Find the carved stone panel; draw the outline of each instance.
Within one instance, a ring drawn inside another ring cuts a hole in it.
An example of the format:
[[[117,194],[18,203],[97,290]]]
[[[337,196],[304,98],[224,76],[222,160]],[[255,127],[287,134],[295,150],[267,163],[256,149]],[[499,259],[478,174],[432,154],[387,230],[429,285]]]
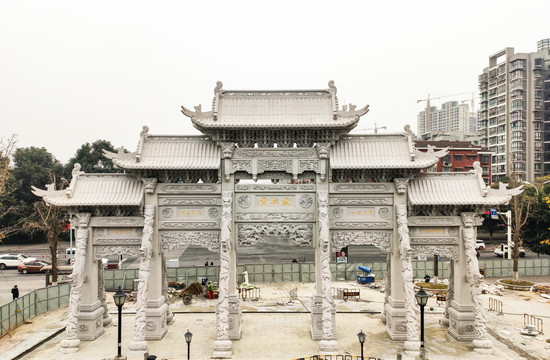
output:
[[[333,195],[330,197],[329,204],[332,206],[346,206],[372,206],[376,205],[381,206],[388,206],[393,205],[393,195],[389,196],[360,195]]]
[[[178,194],[186,194],[209,193],[221,193],[221,184],[158,184],[157,187],[157,193]]]
[[[237,221],[255,220],[258,221],[264,219],[272,221],[283,221],[287,219],[295,221],[313,221],[315,208],[314,202],[315,194],[311,193],[289,192],[285,193],[277,192],[263,192],[259,191],[254,193],[248,192],[239,192],[235,194],[235,212]]]
[[[313,224],[294,224],[272,223],[266,224],[237,224],[238,238],[238,242],[240,246],[253,246],[265,237],[287,237],[293,244],[301,246],[312,246],[313,242]]]
[[[315,184],[245,184],[236,184],[236,190],[240,192],[254,192],[258,191],[277,192],[300,192],[315,191]]]
[[[333,183],[330,186],[330,192],[333,193],[392,193],[393,186],[387,183],[347,183],[343,184]]]
[[[316,158],[317,156],[315,149],[278,149],[274,148],[268,149],[240,149],[236,149],[233,156],[234,160],[236,158]]]
[[[111,255],[128,255],[132,257],[138,257],[139,255],[140,243],[132,246],[94,246],[94,260],[98,260],[107,257]]]
[[[458,245],[417,245],[411,244],[411,248],[414,256],[423,255],[439,255],[446,258],[454,260],[458,260]]]
[[[356,231],[332,230],[332,250],[336,251],[348,245],[373,245],[384,251],[390,251],[392,231],[388,230],[376,230]]]
[[[140,245],[143,232],[143,229],[140,227],[93,227],[92,234],[92,243],[95,245]]]
[[[161,252],[168,252],[179,247],[185,247],[191,245],[195,245],[204,247],[214,252],[219,250],[219,231],[159,231],[160,241],[160,248]]]
[[[90,219],[90,225],[88,226],[95,227],[143,227],[144,221],[144,217],[98,217],[95,216]]]
[[[329,211],[330,223],[330,227],[333,229],[389,229],[393,228],[393,221],[392,216],[393,212],[392,207],[388,206],[331,206],[331,211]]]
[[[409,226],[457,226],[462,225],[461,217],[457,216],[412,216],[408,218]]]

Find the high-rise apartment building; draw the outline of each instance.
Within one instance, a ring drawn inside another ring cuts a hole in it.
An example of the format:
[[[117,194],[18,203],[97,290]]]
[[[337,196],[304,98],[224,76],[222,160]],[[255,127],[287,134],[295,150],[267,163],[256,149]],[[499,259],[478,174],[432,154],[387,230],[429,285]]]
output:
[[[472,114],[467,103],[455,101],[450,101],[442,104],[440,110],[432,106],[420,112],[417,117],[418,131],[417,136],[422,139],[431,138],[431,134],[440,133],[458,133],[473,134],[475,131],[475,118]]]
[[[480,146],[486,146],[493,154],[491,175],[493,182],[502,177],[515,175],[522,180],[532,181],[536,178],[550,173],[550,39],[545,39],[538,42],[537,52],[527,53],[515,53],[513,48],[505,48],[489,57],[489,65],[479,77],[480,107],[478,118],[478,133],[481,137]]]

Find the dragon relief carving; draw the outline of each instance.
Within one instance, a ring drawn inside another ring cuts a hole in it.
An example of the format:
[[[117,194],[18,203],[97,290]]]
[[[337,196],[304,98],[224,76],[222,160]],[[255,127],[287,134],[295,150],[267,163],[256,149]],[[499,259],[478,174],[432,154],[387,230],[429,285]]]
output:
[[[76,230],[76,235],[75,244],[76,248],[75,255],[75,262],[72,273],[69,277],[69,281],[71,285],[69,301],[68,320],[65,338],[60,345],[63,347],[71,347],[73,341],[78,339],[77,331],[79,308],[82,296],[82,289],[85,278],[86,252],[89,234],[87,227],[91,216],[89,213],[79,213],[77,216],[79,226]]]
[[[135,246],[122,246],[118,245],[108,246],[94,246],[94,260],[99,260],[115,254],[120,255],[125,254],[134,257],[139,257],[139,244]]]
[[[369,183],[367,184],[338,184],[334,186],[334,191],[339,192],[390,192],[390,186],[386,184]]]
[[[408,183],[410,179],[408,178],[395,178],[394,181],[396,189],[399,195],[400,194],[405,194],[407,190]]]
[[[475,248],[476,236],[474,227],[474,218],[475,214],[471,213],[461,213],[465,226],[463,230],[463,241],[465,252],[467,273],[466,276],[466,281],[468,282],[473,308],[476,339],[487,339],[486,321],[483,310],[482,300],[480,296],[481,292],[481,284],[483,281],[483,276],[479,274],[479,266]]]
[[[418,331],[418,322],[415,315],[417,308],[415,297],[413,278],[413,273],[411,257],[413,252],[411,248],[408,229],[407,214],[407,209],[406,205],[396,205],[395,208],[397,220],[399,239],[399,253],[401,261],[403,286],[405,295],[405,305],[407,325],[407,341],[417,341],[419,336]]]
[[[311,246],[313,239],[313,224],[287,224],[273,223],[271,224],[238,224],[238,240],[240,246],[254,246],[265,236],[288,236],[293,243],[299,246]]]
[[[391,246],[390,240],[391,236],[391,232],[387,231],[371,231],[368,230],[364,231],[332,231],[332,250],[336,251],[348,245],[373,245],[384,251],[391,251],[390,245]]]
[[[138,252],[140,258],[139,277],[136,305],[136,314],[134,326],[134,331],[132,343],[137,343],[144,342],[145,338],[147,323],[147,318],[146,314],[147,306],[147,296],[149,283],[151,263],[151,258],[153,254],[153,249],[152,245],[155,213],[155,205],[145,205],[144,214],[144,224],[142,242]]]
[[[201,246],[208,249],[209,251],[216,252],[219,250],[219,232],[185,231],[177,231],[173,232],[165,231],[159,232],[161,240],[161,250],[164,254],[177,248],[186,247],[190,245]]]
[[[229,335],[230,325],[229,320],[230,316],[229,307],[229,280],[231,268],[231,244],[233,193],[230,191],[224,191],[222,194],[222,218],[220,234],[220,264],[219,287],[219,297],[218,295],[216,326],[217,327],[216,340],[229,340]]]
[[[326,341],[335,339],[334,326],[332,319],[333,299],[331,291],[330,252],[331,254],[328,217],[328,192],[324,191],[319,191],[317,195],[318,209],[319,235],[321,282],[322,306],[322,340]]]

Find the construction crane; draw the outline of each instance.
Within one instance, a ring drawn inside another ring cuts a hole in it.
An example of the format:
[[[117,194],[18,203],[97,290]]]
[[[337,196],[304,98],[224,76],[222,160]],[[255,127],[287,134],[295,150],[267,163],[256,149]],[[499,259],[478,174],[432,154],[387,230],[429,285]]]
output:
[[[431,129],[430,122],[430,121],[431,100],[436,100],[444,98],[458,96],[468,94],[472,94],[472,107],[473,105],[473,100],[474,92],[464,92],[460,93],[454,94],[440,96],[436,97],[430,97],[430,93],[426,99],[421,99],[417,100],[417,104],[418,103],[426,101],[425,122],[425,131],[429,131],[430,127]]]
[[[376,135],[378,134],[378,130],[385,129],[387,129],[387,127],[385,126],[378,127],[376,123],[374,123],[374,127],[372,128],[367,128],[357,129],[357,131],[365,131],[374,130],[374,134]]]

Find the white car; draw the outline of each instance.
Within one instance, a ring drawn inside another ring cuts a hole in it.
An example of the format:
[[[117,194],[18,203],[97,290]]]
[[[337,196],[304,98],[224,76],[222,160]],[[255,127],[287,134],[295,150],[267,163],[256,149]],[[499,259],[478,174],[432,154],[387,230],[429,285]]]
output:
[[[486,248],[486,247],[483,240],[478,239],[476,240],[475,249],[478,250],[485,250]]]
[[[17,268],[21,263],[25,263],[31,261],[35,261],[36,259],[37,258],[30,257],[20,254],[3,254],[5,255],[0,255],[0,270],[3,270],[7,268]]]

